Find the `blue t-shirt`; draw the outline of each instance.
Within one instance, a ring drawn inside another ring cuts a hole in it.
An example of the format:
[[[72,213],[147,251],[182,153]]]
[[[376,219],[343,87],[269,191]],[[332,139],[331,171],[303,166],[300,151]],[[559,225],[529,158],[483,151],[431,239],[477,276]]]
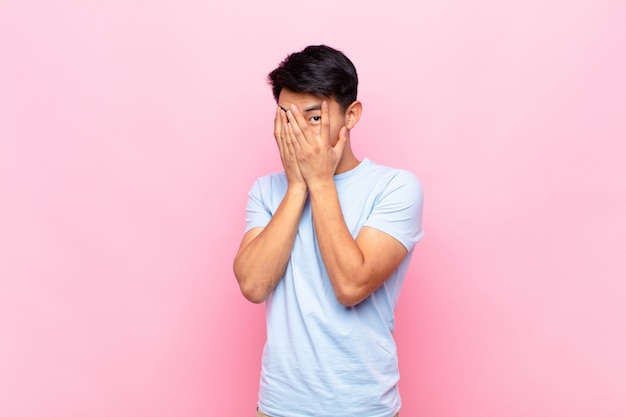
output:
[[[421,223],[423,194],[419,180],[410,172],[378,165],[365,158],[356,168],[334,176],[344,220],[354,239],[363,226],[373,227],[392,236],[407,248],[408,254],[401,264],[380,288],[356,306],[346,308],[337,301],[318,246],[309,199],[305,204],[291,256],[284,275],[266,301],[267,340],[263,352],[259,397],[259,408],[271,417],[391,417],[400,410],[401,402],[397,387],[399,377],[396,347],[392,334],[394,327],[394,311],[414,247],[423,235]],[[283,172],[259,178],[250,191],[247,209],[246,230],[266,226],[277,209],[287,190],[287,179]]]

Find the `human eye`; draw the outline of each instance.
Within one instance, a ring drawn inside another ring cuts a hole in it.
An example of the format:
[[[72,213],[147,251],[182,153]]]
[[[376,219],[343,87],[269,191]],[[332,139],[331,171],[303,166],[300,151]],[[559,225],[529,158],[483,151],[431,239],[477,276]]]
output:
[[[309,121],[315,124],[319,123],[321,121],[321,117],[320,115],[316,115],[309,118]]]

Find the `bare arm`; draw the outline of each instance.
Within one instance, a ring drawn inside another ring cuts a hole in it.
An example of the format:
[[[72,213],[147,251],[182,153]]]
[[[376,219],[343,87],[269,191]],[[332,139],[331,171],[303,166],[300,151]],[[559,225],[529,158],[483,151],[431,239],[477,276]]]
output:
[[[268,225],[264,228],[255,228],[248,231],[244,236],[234,262],[234,271],[243,295],[250,301],[256,303],[262,303],[273,290],[282,277],[284,273],[291,254],[307,191],[288,191]]]
[[[321,253],[338,301],[343,305],[348,306],[355,305],[362,301],[382,285],[402,261],[407,254],[407,250],[402,243],[382,231],[369,227],[363,227],[355,240],[346,227],[334,183],[318,184],[310,189],[313,219]]]
[[[314,224],[322,257],[338,301],[343,305],[351,306],[359,303],[380,287],[399,265],[407,254],[407,250],[399,241],[387,234],[374,228],[364,227],[355,240],[346,226],[334,181],[334,173],[341,157],[347,140],[347,128],[342,126],[335,146],[330,145],[330,125],[328,107],[325,101],[322,105],[321,129],[319,135],[312,132],[298,109],[294,105],[287,114],[291,122],[289,126],[300,169],[309,189]]]
[[[298,167],[292,145],[286,132],[287,119],[283,111],[277,108],[275,119],[274,133],[288,181],[288,189],[279,206],[267,226],[263,228],[255,228],[248,231],[244,236],[233,263],[233,269],[243,295],[249,300],[255,303],[263,302],[273,290],[283,275],[290,257],[307,194],[307,187],[302,177]]]

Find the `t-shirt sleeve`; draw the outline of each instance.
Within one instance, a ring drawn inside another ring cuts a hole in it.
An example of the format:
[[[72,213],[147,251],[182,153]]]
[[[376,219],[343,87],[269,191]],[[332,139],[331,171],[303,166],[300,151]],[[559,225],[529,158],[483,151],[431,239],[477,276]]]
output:
[[[385,187],[378,197],[371,213],[364,225],[383,231],[399,241],[410,251],[423,236],[422,223],[423,201],[423,193],[420,181],[409,171],[398,171]]]
[[[264,227],[268,224],[272,217],[272,213],[266,205],[263,196],[263,188],[261,184],[261,180],[257,179],[251,188],[248,194],[248,199],[246,211],[246,225],[245,232],[257,227]]]

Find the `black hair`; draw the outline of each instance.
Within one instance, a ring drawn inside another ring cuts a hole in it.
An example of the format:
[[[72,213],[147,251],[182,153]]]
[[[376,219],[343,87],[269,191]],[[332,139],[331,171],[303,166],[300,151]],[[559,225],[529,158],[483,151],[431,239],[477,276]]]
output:
[[[321,97],[332,98],[338,102],[344,111],[357,99],[358,78],[355,66],[342,52],[325,45],[311,45],[301,51],[290,54],[268,76],[268,81],[272,88],[273,95],[277,103],[281,90],[285,88],[298,93],[306,93]]]

